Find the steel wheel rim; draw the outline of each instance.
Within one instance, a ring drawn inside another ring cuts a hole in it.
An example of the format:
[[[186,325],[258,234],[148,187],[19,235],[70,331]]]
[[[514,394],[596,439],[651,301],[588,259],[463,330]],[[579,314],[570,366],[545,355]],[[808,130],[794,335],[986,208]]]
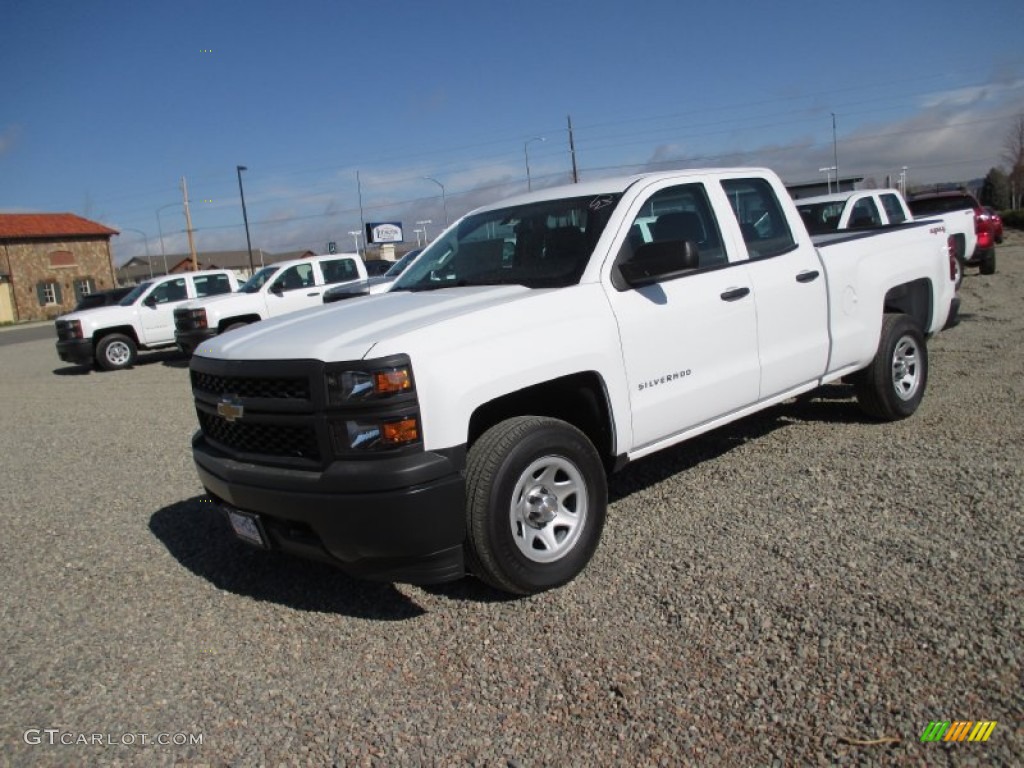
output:
[[[115,365],[126,365],[130,358],[130,350],[126,343],[120,341],[116,341],[109,344],[106,349],[106,356],[108,361]]]
[[[589,506],[589,499],[582,473],[574,463],[562,456],[546,456],[533,461],[520,475],[515,486],[509,510],[511,532],[516,545],[522,555],[532,562],[549,563],[559,560],[571,551],[577,544],[585,527]]]
[[[906,401],[912,399],[920,387],[921,376],[919,348],[915,341],[907,335],[899,339],[894,350],[892,361],[892,379],[895,393],[901,400]]]

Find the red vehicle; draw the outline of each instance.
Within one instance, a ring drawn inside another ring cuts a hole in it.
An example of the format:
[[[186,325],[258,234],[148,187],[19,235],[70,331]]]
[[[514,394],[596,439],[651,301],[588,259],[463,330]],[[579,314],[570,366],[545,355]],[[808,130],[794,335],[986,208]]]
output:
[[[994,240],[996,244],[1002,244],[1004,235],[1003,222],[999,213],[992,208],[987,206],[983,209],[985,214],[991,223]]]

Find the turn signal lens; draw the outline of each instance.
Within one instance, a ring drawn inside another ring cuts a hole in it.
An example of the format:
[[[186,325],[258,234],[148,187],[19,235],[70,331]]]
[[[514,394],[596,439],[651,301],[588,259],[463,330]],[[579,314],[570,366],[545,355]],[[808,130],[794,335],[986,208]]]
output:
[[[393,446],[414,442],[419,438],[418,424],[416,419],[411,417],[394,422],[389,422],[382,424],[381,437],[382,441]]]
[[[403,368],[384,371],[379,371],[374,373],[374,390],[376,394],[397,394],[408,391],[412,388],[411,378],[408,369]]]

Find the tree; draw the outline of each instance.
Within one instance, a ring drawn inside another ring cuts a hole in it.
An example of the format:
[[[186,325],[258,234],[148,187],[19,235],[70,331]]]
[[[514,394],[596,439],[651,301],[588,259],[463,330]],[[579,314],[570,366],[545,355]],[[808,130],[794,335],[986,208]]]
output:
[[[1010,189],[1009,176],[998,168],[991,168],[985,178],[979,194],[979,199],[982,204],[1002,211],[1010,207]]]
[[[1004,158],[1007,162],[1009,170],[1008,174],[1010,190],[1010,206],[1015,210],[1021,207],[1021,200],[1024,195],[1024,112],[1017,117],[1011,129],[1008,133],[1004,145]]]

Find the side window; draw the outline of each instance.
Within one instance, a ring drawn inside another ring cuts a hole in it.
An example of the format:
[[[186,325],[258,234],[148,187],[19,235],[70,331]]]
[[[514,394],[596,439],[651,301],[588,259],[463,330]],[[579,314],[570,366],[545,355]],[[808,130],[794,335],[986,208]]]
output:
[[[357,269],[352,259],[336,259],[338,260],[325,261],[320,264],[324,277],[325,284],[333,284],[358,279],[358,274]]]
[[[770,184],[763,178],[723,180],[722,184],[738,222],[751,259],[767,258],[785,253],[795,248],[796,243],[777,198]]]
[[[40,306],[48,306],[62,304],[61,286],[57,281],[39,282],[36,287],[37,296]]]
[[[703,185],[699,184],[686,184],[663,189],[655,193],[646,201],[631,225],[625,246],[630,255],[637,246],[650,243],[690,241],[698,248],[698,269],[720,266],[728,262],[722,239]]]
[[[904,210],[895,194],[882,194],[881,199],[882,203],[887,215],[890,224],[902,223],[906,220],[906,216]]]
[[[193,280],[197,297],[201,297],[229,293],[231,290],[230,282],[228,276],[224,274],[215,274],[195,277]]]
[[[851,213],[849,224],[849,228],[866,228],[877,227],[881,225],[881,218],[876,205],[872,198],[862,198],[855,203]]]
[[[80,301],[83,297],[92,293],[95,291],[95,283],[91,277],[88,277],[76,280],[74,284],[76,301]]]
[[[185,277],[166,281],[158,285],[149,296],[158,304],[162,304],[166,303],[186,300],[188,298]]]
[[[309,287],[314,285],[314,276],[312,264],[308,263],[293,266],[283,271],[273,286],[278,287],[284,291],[290,291]]]

